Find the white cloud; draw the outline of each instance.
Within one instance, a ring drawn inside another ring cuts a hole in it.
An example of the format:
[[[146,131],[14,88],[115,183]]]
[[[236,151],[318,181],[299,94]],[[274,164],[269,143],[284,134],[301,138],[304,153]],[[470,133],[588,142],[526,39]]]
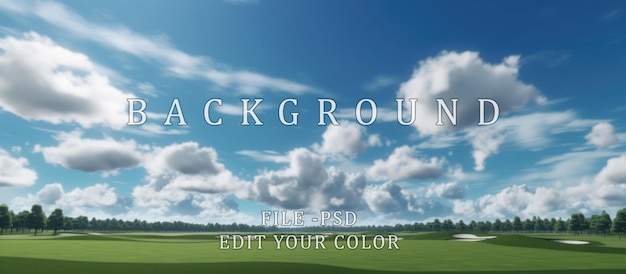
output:
[[[472,145],[473,150],[472,154],[475,161],[475,170],[480,171],[484,170],[485,164],[485,160],[490,156],[498,153],[500,145],[509,142],[514,144],[524,149],[540,150],[552,142],[556,134],[571,132],[576,132],[585,130],[599,121],[578,118],[575,112],[571,111],[566,111],[562,112],[540,112],[514,116],[500,119],[496,124],[486,127],[476,127],[465,130],[467,138]]]
[[[371,147],[382,146],[383,144],[383,143],[379,134],[371,134],[367,139],[367,145]]]
[[[117,204],[119,197],[117,190],[107,184],[97,184],[83,188],[85,189],[76,188],[69,192],[64,195],[64,199],[63,203],[68,205],[71,207],[102,207],[113,206]]]
[[[322,141],[321,145],[315,144],[314,146],[320,153],[327,154],[341,154],[349,156],[354,156],[366,150],[368,146],[368,142],[364,138],[366,134],[365,128],[354,122],[344,121],[340,121],[340,125],[328,125],[322,136],[323,141]]]
[[[354,210],[361,207],[363,191],[366,185],[366,177],[361,174],[349,174],[332,167],[328,168],[324,167],[322,157],[304,148],[296,148],[288,153],[289,166],[283,169],[275,171],[266,171],[254,177],[254,184],[251,195],[253,199],[266,204],[278,206],[288,209],[311,209],[315,210],[333,208],[346,208]]]
[[[54,204],[62,198],[63,198],[64,194],[64,190],[61,184],[57,183],[52,183],[54,184],[48,184],[43,187],[36,195],[39,201],[45,204]]]
[[[500,64],[490,64],[483,61],[476,52],[465,51],[461,53],[444,51],[437,56],[420,62],[418,68],[414,70],[412,78],[402,84],[397,94],[398,98],[419,98],[416,114],[418,118],[414,124],[420,135],[427,136],[441,133],[458,131],[477,124],[479,111],[478,98],[487,98],[495,100],[499,105],[501,114],[522,110],[531,101],[541,102],[545,100],[534,86],[523,83],[518,78],[518,64],[519,56],[507,56]],[[442,98],[451,105],[450,98],[458,98],[457,113],[457,127],[452,126],[444,119],[445,126],[435,126],[438,111],[435,98]],[[405,104],[405,112],[409,112],[410,108]]]
[[[265,162],[284,163],[288,163],[290,159],[286,156],[278,153],[279,152],[268,150],[261,151],[247,150],[236,151],[237,154],[249,157],[255,160]]]
[[[148,173],[146,180],[158,190],[169,184],[176,188],[191,191],[207,193],[230,193],[243,190],[244,183],[231,173],[222,163],[218,162],[217,153],[212,147],[200,147],[198,143],[194,142],[186,142],[173,144],[165,147],[157,147],[148,155],[144,165]]]
[[[482,219],[511,217],[516,215],[526,219],[533,216],[550,217],[563,217],[568,216],[573,212],[590,212],[602,210],[613,211],[623,207],[623,202],[626,198],[626,155],[608,159],[606,164],[593,180],[582,179],[577,184],[564,184],[558,183],[551,186],[541,186],[533,189],[526,185],[514,185],[506,188],[495,194],[488,194],[473,200],[453,200],[454,213],[465,218],[477,218]]]
[[[121,128],[127,123],[126,104],[126,98],[136,97],[112,86],[107,77],[97,72],[95,64],[91,62],[87,56],[64,48],[57,45],[51,40],[34,32],[24,34],[24,38],[6,37],[0,39],[0,48],[3,52],[0,56],[0,107],[5,110],[27,120],[35,120],[44,121],[55,124],[75,122],[83,127],[91,127],[95,125],[101,125],[117,129]]]
[[[566,182],[570,185],[575,184],[582,178],[594,173],[596,168],[596,164],[605,159],[619,155],[619,152],[615,152],[607,150],[588,150],[586,151],[577,151],[569,152],[558,155],[545,158],[541,160],[534,166],[523,170],[523,175],[511,179],[511,181],[518,182],[534,182],[537,184],[556,181]]]
[[[383,75],[380,75],[375,77],[375,78],[363,85],[363,88],[370,91],[378,90],[384,88],[392,86],[396,84],[397,84],[397,80],[392,77]]]
[[[220,88],[233,90],[242,94],[259,94],[262,90],[279,91],[295,94],[300,94],[316,91],[312,88],[302,84],[249,71],[224,69],[225,65],[216,63],[208,57],[194,56],[179,50],[162,37],[148,37],[137,33],[123,26],[106,26],[94,23],[73,12],[60,3],[45,1],[24,2],[20,1],[4,1],[0,3],[0,8],[19,14],[35,16],[57,27],[78,37],[96,42],[108,47],[143,59],[160,63],[168,72],[177,77],[188,79],[192,78],[205,79],[210,81]]]
[[[368,187],[367,191],[364,196],[364,199],[372,211],[376,213],[392,213],[407,210],[407,202],[400,186],[389,182],[382,185],[372,186]]]
[[[373,165],[368,169],[368,176],[377,180],[394,180],[417,179],[429,179],[436,178],[442,175],[442,166],[444,163],[444,159],[433,157],[429,159],[419,158],[415,158],[417,151],[415,147],[410,147],[405,145],[400,147],[395,148],[391,155],[386,160],[380,159],[375,160]]]
[[[409,219],[414,219],[417,217],[424,218],[435,215],[441,214],[447,210],[442,204],[436,201],[428,200],[419,200],[416,195],[406,192],[399,186],[391,182],[387,182],[381,185],[374,185],[366,187],[363,198],[371,211],[377,214],[390,215],[397,215],[409,217]]]
[[[151,83],[145,82],[137,84],[137,90],[142,94],[152,97],[157,97],[159,94],[159,92],[157,92],[155,87]]]
[[[553,68],[563,64],[567,61],[572,57],[572,53],[565,51],[560,51],[542,50],[531,54],[524,57],[520,60],[520,64],[524,65],[534,63],[539,63],[544,65],[550,68]]]
[[[534,191],[525,185],[516,185],[506,188],[494,195],[488,194],[475,200],[453,200],[453,207],[454,213],[465,218],[477,218],[481,219],[500,218],[504,218],[518,215],[523,218],[528,218],[532,216],[552,217],[557,216],[563,216],[569,213],[570,215],[571,206],[565,196],[554,189],[543,187],[538,187]]]
[[[452,182],[437,184],[433,183],[428,187],[426,195],[431,196],[436,195],[443,198],[452,199],[459,199],[464,198],[466,193],[466,189],[461,186],[456,180]]]
[[[397,122],[397,110],[378,106],[377,109],[377,115],[376,122]],[[338,108],[334,113],[336,118],[350,120],[348,119],[356,120],[356,108]],[[372,114],[371,109],[365,106],[361,111],[362,118],[364,121],[368,121]],[[409,112],[403,112],[405,121],[409,119]]]
[[[615,129],[612,124],[605,122],[594,125],[590,133],[585,136],[585,138],[588,142],[586,143],[594,145],[598,147],[604,147],[613,145],[619,143],[619,139],[615,133]]]
[[[44,205],[44,209],[50,212],[55,208],[62,208],[66,216],[77,216],[89,212],[96,212],[100,211],[112,214],[118,214],[128,212],[132,206],[132,201],[125,197],[120,196],[117,190],[113,187],[105,183],[88,186],[84,188],[75,188],[69,192],[65,192],[63,187],[59,182],[46,185],[38,191],[35,195],[29,194],[22,196],[15,197],[11,202],[12,208],[19,210],[23,209],[28,210],[32,204],[40,204]]]
[[[134,140],[117,141],[112,138],[107,137],[100,139],[83,138],[81,131],[76,131],[69,133],[64,133],[58,134],[55,138],[60,143],[56,146],[44,147],[36,145],[34,151],[42,153],[46,162],[53,164],[57,164],[69,169],[75,169],[88,172],[102,171],[113,172],[125,168],[133,168],[140,164],[142,155],[137,144]]]
[[[179,129],[171,127],[165,127],[161,125],[154,123],[148,122],[142,125],[129,127],[124,128],[124,131],[131,133],[148,137],[153,137],[157,135],[184,135],[188,133],[188,130],[184,129]],[[150,118],[158,119],[160,114]],[[148,117],[151,114],[147,113]]]
[[[596,196],[598,206],[623,206],[623,203],[626,199],[626,154],[608,160],[606,166],[599,172],[594,181],[592,196]]]
[[[0,187],[6,186],[11,187],[25,187],[33,185],[38,178],[37,174],[34,170],[27,168],[29,163],[27,159],[22,157],[16,158],[11,157],[8,151],[6,151],[0,148]]]
[[[229,198],[225,197],[226,194],[235,194],[241,196],[248,195],[249,185],[235,176],[223,164],[219,162],[217,153],[212,147],[200,147],[196,142],[175,143],[164,147],[156,147],[147,155],[143,165],[147,172],[145,180],[148,184],[137,186],[133,189],[132,195],[136,204],[141,207],[148,208],[151,213],[162,214],[169,212],[184,212],[189,213],[194,210],[198,213],[210,209],[201,205],[214,204],[223,208],[236,209],[237,204]]]

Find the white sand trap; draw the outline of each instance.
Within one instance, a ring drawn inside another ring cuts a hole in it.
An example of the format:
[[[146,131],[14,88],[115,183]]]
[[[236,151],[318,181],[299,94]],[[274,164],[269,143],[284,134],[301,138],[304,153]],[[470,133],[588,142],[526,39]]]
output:
[[[456,239],[450,239],[453,241],[482,241],[488,239],[493,239],[497,237],[498,236],[478,236],[471,234],[455,234],[451,236],[455,238]]]
[[[61,233],[57,234],[57,237],[61,237],[76,236],[85,236],[85,234],[69,233]]]
[[[570,240],[553,240],[551,241],[564,244],[577,245],[585,245],[590,243],[586,241]]]

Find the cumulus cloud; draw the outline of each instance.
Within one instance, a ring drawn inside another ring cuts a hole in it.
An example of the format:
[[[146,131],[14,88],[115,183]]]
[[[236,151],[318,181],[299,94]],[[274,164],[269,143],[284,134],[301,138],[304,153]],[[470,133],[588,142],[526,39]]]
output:
[[[8,151],[0,148],[0,187],[6,186],[9,187],[25,187],[30,186],[34,184],[38,177],[35,171],[27,167],[29,163],[27,159],[22,157],[17,158],[13,158]]]
[[[453,207],[454,213],[459,216],[484,219],[489,218],[500,218],[511,217],[516,215],[526,219],[533,216],[551,217],[568,216],[572,211],[588,212],[602,210],[616,210],[623,207],[623,202],[626,198],[626,170],[622,167],[626,166],[626,155],[610,158],[593,180],[584,179],[575,184],[556,184],[552,186],[544,186],[533,188],[526,185],[514,185],[503,189],[495,194],[488,194],[473,200],[453,200]]]
[[[121,141],[117,141],[112,138],[108,137],[100,139],[83,138],[81,130],[68,133],[60,133],[55,137],[59,143],[57,146],[43,147],[36,145],[34,151],[42,153],[46,162],[53,164],[57,164],[69,169],[74,169],[89,172],[101,171],[108,172],[114,172],[119,169],[136,167],[141,161],[142,153],[139,151],[140,147],[134,140]]]
[[[557,215],[557,216],[567,214],[572,205],[568,203],[567,199],[558,191],[554,189],[545,187],[539,187],[533,190],[526,185],[514,185],[504,189],[495,195],[489,194],[481,197],[475,200],[468,200],[464,201],[458,200],[453,201],[453,207],[454,213],[461,216],[485,219],[486,218],[503,218],[518,215],[523,218],[533,216],[543,216],[547,217]]]
[[[480,58],[478,52],[465,51],[460,53],[444,51],[435,57],[420,61],[419,67],[415,69],[411,78],[402,84],[397,94],[399,98],[418,98],[417,119],[414,125],[421,136],[425,136],[461,130],[469,126],[474,126],[478,123],[479,105],[477,99],[482,98],[494,99],[499,105],[500,113],[508,113],[521,110],[531,101],[541,102],[545,100],[534,86],[523,83],[518,78],[519,65],[518,64],[519,56],[507,56],[500,64],[493,64],[487,63]],[[443,98],[450,105],[449,98],[458,98],[457,113],[457,127],[452,126],[444,120],[445,126],[435,126],[438,111],[435,98]],[[405,111],[411,111],[407,103]]]
[[[254,177],[253,187],[251,195],[253,199],[266,204],[278,206],[288,209],[315,209],[346,208],[354,210],[361,207],[361,197],[367,183],[364,174],[350,174],[333,167],[327,168],[323,165],[323,158],[309,150],[304,148],[298,148],[288,152],[289,166],[283,169],[275,171],[266,171]]]
[[[416,195],[406,192],[399,186],[391,182],[387,182],[381,185],[376,185],[368,186],[363,194],[363,198],[369,209],[373,212],[379,214],[401,215],[415,218],[417,217],[424,218],[446,212],[447,208],[437,201],[418,199]]]
[[[57,183],[52,183],[54,184],[48,184],[43,187],[36,195],[39,201],[40,201],[45,204],[54,204],[64,196],[64,190],[61,184]]]
[[[411,98],[419,98],[416,114],[418,118],[413,125],[421,137],[430,137],[430,140],[436,140],[441,136],[450,141],[456,141],[464,139],[450,137],[450,135],[461,134],[472,144],[473,150],[472,155],[475,160],[475,170],[480,171],[484,170],[485,160],[490,156],[498,153],[499,146],[506,141],[506,136],[511,128],[502,126],[504,119],[500,119],[496,124],[485,127],[476,127],[479,117],[479,104],[477,99],[485,98],[494,100],[498,103],[500,115],[523,110],[530,102],[543,103],[547,101],[534,86],[524,83],[518,79],[519,63],[519,56],[509,56],[504,58],[501,63],[491,64],[482,60],[477,52],[466,51],[461,53],[444,51],[438,55],[419,62],[419,67],[415,69],[411,78],[401,85],[397,93],[397,97],[405,99],[404,113],[410,112],[410,106],[407,102]],[[438,111],[437,98],[442,98],[452,110],[451,98],[459,99],[457,105],[457,126],[452,126],[443,113],[443,126],[436,126]],[[490,105],[486,104],[486,119],[489,120],[493,113]],[[437,141],[438,147],[445,147],[451,144]],[[499,126],[498,130],[493,128]]]
[[[320,146],[317,144],[313,146],[321,153],[328,154],[341,154],[351,156],[356,155],[366,150],[368,146],[368,140],[364,140],[365,132],[365,128],[354,122],[344,121],[340,121],[340,125],[328,125],[322,136],[323,141]],[[375,143],[375,140],[371,141]]]
[[[136,97],[116,88],[109,82],[108,78],[97,71],[96,66],[87,56],[67,49],[57,45],[50,39],[33,32],[29,32],[18,38],[8,36],[0,39],[0,107],[24,119],[43,121],[55,124],[66,123],[76,123],[84,127],[90,127],[100,125],[118,129],[124,126],[127,120],[126,108],[126,98]]]
[[[466,193],[466,189],[461,186],[457,181],[445,183],[437,184],[432,184],[428,187],[426,196],[431,196],[436,195],[443,198],[452,199],[459,199],[464,198]]]
[[[444,159],[433,157],[429,159],[421,158],[416,158],[417,151],[415,147],[405,145],[400,147],[395,148],[391,155],[386,160],[380,159],[375,160],[372,166],[368,170],[368,176],[378,180],[394,180],[417,179],[430,179],[440,177],[442,174],[442,166],[444,163]]]
[[[623,203],[626,199],[626,167],[626,154],[608,160],[606,165],[598,174],[595,178],[592,195],[596,196],[600,201],[596,204],[611,206],[623,206]]]
[[[97,185],[90,186],[83,189],[76,188],[69,192],[65,194],[65,198],[67,203],[71,206],[100,207],[111,206],[115,205],[118,201],[119,197],[116,189],[112,187],[107,184],[95,184]]]
[[[585,136],[588,144],[594,145],[598,147],[604,147],[613,145],[618,143],[619,140],[615,133],[615,129],[612,124],[605,122],[594,125],[590,133]]]
[[[164,147],[156,147],[146,156],[148,160],[143,163],[147,173],[145,180],[147,184],[135,187],[132,194],[138,206],[145,207],[155,212],[165,213],[178,208],[183,208],[192,206],[201,211],[209,209],[201,206],[208,204],[202,201],[209,200],[219,204],[217,196],[225,204],[223,208],[232,208],[233,202],[220,194],[228,194],[247,195],[249,185],[237,177],[222,164],[218,160],[217,152],[212,147],[201,147],[197,142],[174,143]]]
[[[38,191],[35,195],[29,194],[25,196],[14,198],[11,202],[12,207],[20,209],[20,208],[29,209],[32,204],[42,204],[51,210],[51,208],[62,208],[66,215],[75,214],[81,214],[87,211],[97,211],[108,212],[117,214],[129,211],[132,206],[132,201],[127,197],[121,196],[115,188],[105,183],[88,186],[84,188],[75,188],[67,193],[61,184],[55,183],[46,185]]]

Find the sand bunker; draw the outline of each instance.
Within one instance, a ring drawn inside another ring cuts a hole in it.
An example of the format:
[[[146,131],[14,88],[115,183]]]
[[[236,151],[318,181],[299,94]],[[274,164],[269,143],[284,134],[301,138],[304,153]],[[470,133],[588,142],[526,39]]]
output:
[[[551,241],[564,244],[577,245],[585,245],[590,243],[586,241],[570,240],[553,240]]]
[[[455,234],[451,236],[455,239],[451,239],[449,240],[456,241],[483,241],[483,240],[496,238],[498,236],[478,236],[471,234]]]

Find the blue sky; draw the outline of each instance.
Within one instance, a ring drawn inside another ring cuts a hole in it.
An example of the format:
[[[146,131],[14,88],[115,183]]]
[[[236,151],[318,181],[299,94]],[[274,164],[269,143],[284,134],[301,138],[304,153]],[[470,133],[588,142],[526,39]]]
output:
[[[359,213],[359,224],[390,224],[446,218],[470,220],[521,217],[567,217],[576,210],[589,215],[623,208],[626,197],[626,108],[624,90],[626,86],[626,7],[618,1],[550,1],[246,1],[108,1],[104,2],[0,1],[0,127],[0,200],[18,212],[40,202],[48,212],[59,206],[70,216],[86,215],[104,218],[260,223],[260,210],[295,209],[314,214],[320,210],[351,209]],[[459,98],[458,126],[436,127],[437,98]],[[405,127],[396,122],[396,98],[419,98],[415,124]],[[499,103],[501,114],[495,125],[478,127],[478,98],[490,98]],[[369,126],[358,125],[353,108],[361,98],[371,98],[379,108],[376,122]],[[241,126],[241,98],[264,99],[256,111],[264,126]],[[144,98],[147,103],[148,122],[141,126],[128,126],[128,98]],[[318,97],[336,101],[339,126],[318,126]],[[286,106],[287,113],[300,112],[298,126],[283,126],[278,118],[278,105],[286,98],[298,99],[298,106]],[[178,98],[188,126],[162,125],[174,98]],[[211,110],[212,119],[223,118],[222,126],[210,126],[204,121],[203,110],[206,100],[222,98],[224,105]]]

